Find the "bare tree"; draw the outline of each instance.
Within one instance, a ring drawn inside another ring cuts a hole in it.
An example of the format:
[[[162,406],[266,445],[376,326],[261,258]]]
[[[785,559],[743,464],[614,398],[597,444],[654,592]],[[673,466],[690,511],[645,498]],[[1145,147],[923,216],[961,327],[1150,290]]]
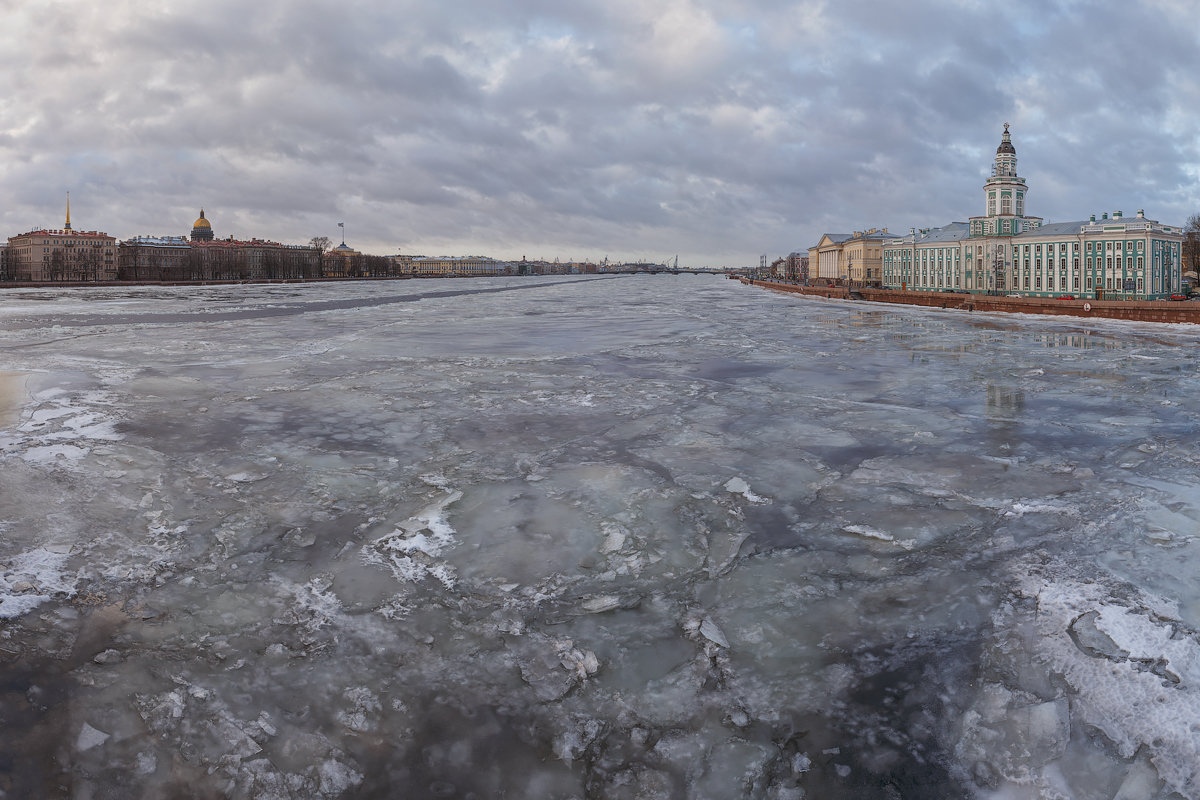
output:
[[[1184,240],[1182,250],[1182,258],[1181,273],[1200,273],[1200,214],[1193,214],[1188,219],[1184,227]]]
[[[332,247],[331,240],[326,236],[320,236],[314,237],[310,240],[310,247],[320,250],[321,254],[326,252]]]
[[[80,279],[87,281],[96,281],[100,279],[100,270],[102,259],[100,251],[98,247],[83,246],[78,249],[77,258],[77,267]]]
[[[54,281],[63,280],[66,272],[66,258],[63,249],[56,247],[50,252],[49,271],[49,279]]]
[[[282,262],[280,257],[276,251],[268,248],[263,251],[262,256],[261,270],[262,276],[268,279],[278,279],[284,276],[282,272]]]

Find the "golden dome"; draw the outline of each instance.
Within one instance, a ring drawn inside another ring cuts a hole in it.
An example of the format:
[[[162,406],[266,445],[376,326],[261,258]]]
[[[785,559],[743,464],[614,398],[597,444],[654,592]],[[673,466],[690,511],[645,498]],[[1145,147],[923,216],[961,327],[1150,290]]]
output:
[[[196,220],[193,226],[195,228],[207,228],[211,229],[211,226],[208,220],[205,218],[203,208],[200,213],[200,217]]]

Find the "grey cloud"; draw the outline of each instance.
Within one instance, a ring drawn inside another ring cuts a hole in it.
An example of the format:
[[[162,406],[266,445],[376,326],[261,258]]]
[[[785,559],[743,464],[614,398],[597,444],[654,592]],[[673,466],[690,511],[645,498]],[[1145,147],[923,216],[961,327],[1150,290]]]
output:
[[[1166,4],[1152,11],[1111,0],[1088,4],[1015,0],[1001,8],[940,0],[907,3],[677,0],[558,3],[542,0],[333,4],[324,0],[214,1],[201,6],[118,3],[82,15],[58,6],[17,6],[0,31],[0,178],[9,189],[0,217],[9,234],[57,219],[67,188],[90,224],[118,235],[183,232],[203,203],[221,232],[303,241],[345,219],[354,244],[375,251],[487,252],[496,255],[682,256],[698,263],[752,263],[759,252],[782,253],[813,244],[824,230],[939,224],[980,212],[980,188],[1003,122],[1012,122],[1022,172],[1031,182],[1030,212],[1060,220],[1122,204],[1177,224],[1200,207],[1191,178],[1198,166],[1193,86],[1179,82],[1196,68],[1196,25]],[[59,26],[53,39],[29,36],[48,25]]]

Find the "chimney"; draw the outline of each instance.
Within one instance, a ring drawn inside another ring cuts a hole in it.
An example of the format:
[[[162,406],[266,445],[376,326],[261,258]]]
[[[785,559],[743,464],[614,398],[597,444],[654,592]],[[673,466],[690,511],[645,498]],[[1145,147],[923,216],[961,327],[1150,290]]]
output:
[[[1103,212],[1102,215],[1102,220],[1107,220],[1108,218],[1108,214],[1107,212]]]
[[[1113,212],[1113,218],[1114,220],[1123,218],[1123,212],[1119,210]]]
[[[1144,219],[1144,209],[1138,209],[1137,214],[1137,218],[1140,219]]]
[[[1090,222],[1094,224],[1096,222],[1096,218],[1094,212],[1090,217]]]

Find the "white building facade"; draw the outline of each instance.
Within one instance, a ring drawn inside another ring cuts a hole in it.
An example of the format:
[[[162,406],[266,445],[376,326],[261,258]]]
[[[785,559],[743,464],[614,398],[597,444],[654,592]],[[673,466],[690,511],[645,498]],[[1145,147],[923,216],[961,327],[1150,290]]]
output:
[[[1016,155],[1006,123],[991,175],[983,186],[986,214],[936,229],[912,230],[909,235],[885,244],[882,267],[884,287],[906,290],[1014,294],[1049,297],[1070,296],[1100,298],[1159,299],[1181,290],[1181,265],[1182,229],[1146,218],[1142,210],[1128,219],[1119,211],[1084,221],[1043,224],[1042,218],[1025,215],[1028,187],[1016,171]]]

